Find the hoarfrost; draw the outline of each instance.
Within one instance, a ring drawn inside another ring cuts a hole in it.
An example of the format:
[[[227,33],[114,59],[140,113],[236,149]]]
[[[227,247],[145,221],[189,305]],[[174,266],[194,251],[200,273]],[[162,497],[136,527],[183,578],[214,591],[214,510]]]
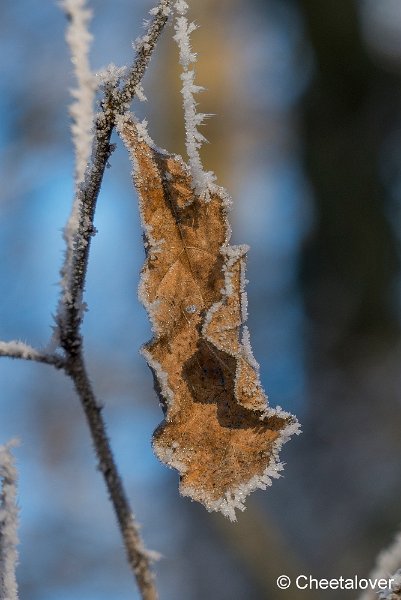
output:
[[[183,67],[183,73],[181,74],[182,90],[186,136],[186,146],[194,189],[197,195],[206,201],[210,201],[210,193],[215,181],[215,175],[211,172],[205,172],[202,163],[199,152],[202,145],[207,140],[197,129],[209,115],[198,113],[196,109],[197,105],[193,95],[205,89],[195,84],[195,71],[189,67],[197,58],[196,53],[192,52],[190,38],[191,33],[196,30],[197,26],[186,18],[188,4],[183,0],[176,0],[175,9],[178,14],[175,24],[175,34],[174,39],[179,47],[180,63]]]
[[[160,364],[155,360],[151,354],[147,349],[145,345],[141,349],[141,353],[152,370],[157,375],[157,379],[160,384],[162,394],[165,399],[167,403],[172,403],[174,398],[173,393],[168,383],[168,375],[162,368]]]
[[[196,305],[190,305],[185,308],[185,309],[187,313],[192,314],[193,314],[197,312],[197,308]]]
[[[141,120],[143,121],[137,123],[138,139],[141,141],[145,141],[148,145],[152,147],[154,143],[149,134],[147,129],[148,121],[145,119]]]
[[[300,426],[294,417],[279,407],[270,408],[260,383],[258,365],[252,353],[248,330],[243,324],[246,319],[245,256],[249,248],[245,245],[229,246],[230,230],[225,211],[231,205],[227,192],[213,184],[209,190],[214,192],[207,207],[203,202],[194,203],[194,213],[200,218],[197,233],[189,245],[177,233],[166,190],[174,189],[175,201],[182,211],[186,210],[193,180],[190,171],[178,156],[162,157],[152,153],[136,123],[126,119],[119,124],[120,132],[130,152],[133,162],[141,166],[141,171],[136,167],[135,182],[138,190],[141,218],[147,244],[147,261],[141,275],[139,296],[148,312],[155,335],[142,351],[158,382],[157,391],[166,410],[165,420],[155,433],[154,451],[162,461],[180,472],[180,492],[203,503],[209,511],[218,511],[235,521],[235,510],[244,510],[244,499],[255,489],[264,489],[279,477],[283,465],[278,456],[281,447],[292,435],[300,433]],[[202,293],[193,292],[204,288],[208,292],[209,279],[197,278],[191,268],[172,273],[171,268],[180,246],[195,251],[204,239],[209,241],[205,258],[207,269],[214,266],[213,258],[222,255],[218,274],[214,273],[217,294],[213,303]],[[204,390],[210,364],[215,362],[218,350],[235,359],[235,372],[222,361],[221,375],[211,371],[209,385],[214,385],[213,390]],[[215,414],[202,409],[202,393],[208,402],[227,407],[233,426],[221,424]],[[183,356],[179,339],[188,329],[188,346]],[[192,359],[198,367],[191,368],[191,376],[186,371]],[[176,283],[186,277],[186,285],[178,288]],[[182,320],[183,311],[193,317]],[[207,238],[211,228],[217,235]],[[158,259],[153,269],[152,256]],[[238,422],[249,425],[238,428]],[[166,237],[166,246],[159,238]]]
[[[244,356],[249,363],[255,370],[259,374],[260,367],[253,354],[250,338],[250,333],[248,327],[244,325],[242,333],[242,348]]]
[[[294,423],[288,425],[281,433],[280,437],[273,443],[272,455],[269,465],[261,476],[254,476],[247,481],[227,491],[224,497],[217,500],[212,500],[207,492],[188,486],[181,485],[180,491],[183,496],[188,496],[203,503],[209,512],[220,512],[227,517],[233,522],[237,521],[236,510],[244,511],[246,507],[244,503],[248,495],[258,489],[264,490],[272,485],[272,480],[282,477],[280,473],[284,468],[284,464],[278,459],[278,454],[282,447],[295,433],[297,436],[300,432],[300,427],[298,423]],[[282,416],[281,412],[276,413],[275,409],[270,409],[269,415],[275,415]]]
[[[147,98],[144,92],[143,86],[140,84],[138,84],[135,89],[135,92],[138,99],[142,102],[146,102],[147,100]]]
[[[0,341],[0,355],[7,356],[13,356],[28,360],[34,360],[40,356],[39,352],[29,345],[23,342],[19,341],[12,341],[8,342]]]
[[[120,136],[125,140],[124,132],[124,128],[127,123],[134,122],[138,133],[138,139],[147,143],[149,147],[161,154],[167,154],[166,150],[157,146],[151,137],[147,129],[148,123],[146,118],[141,121],[138,121],[132,112],[126,112],[116,116],[116,129]],[[137,166],[134,153],[130,151],[130,156],[134,169],[134,175],[137,170]]]
[[[113,63],[111,63],[106,67],[95,74],[96,80],[98,87],[103,88],[113,87],[117,86],[125,75],[127,70],[127,66],[118,67]]]

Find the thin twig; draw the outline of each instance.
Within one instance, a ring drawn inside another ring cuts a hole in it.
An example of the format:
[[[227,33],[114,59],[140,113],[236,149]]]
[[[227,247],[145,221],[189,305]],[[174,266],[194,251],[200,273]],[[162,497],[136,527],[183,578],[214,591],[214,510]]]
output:
[[[93,392],[87,372],[82,351],[82,337],[80,331],[84,306],[82,301],[90,249],[91,238],[95,231],[93,223],[97,200],[106,166],[112,150],[110,140],[117,115],[127,111],[145,72],[158,39],[168,18],[170,0],[162,0],[153,12],[154,16],[146,34],[136,46],[137,56],[121,91],[107,89],[101,105],[101,111],[95,122],[95,137],[91,163],[87,168],[84,182],[77,190],[77,197],[74,204],[78,207],[78,217],[75,231],[72,235],[74,252],[66,254],[66,261],[62,271],[64,287],[57,318],[60,344],[67,356],[66,371],[73,381],[83,407],[90,430],[94,447],[123,538],[129,564],[132,569],[142,596],[144,600],[156,600],[158,596],[151,568],[149,555],[145,551],[110,445],[100,407]]]
[[[102,473],[106,483],[110,499],[113,505],[124,542],[128,562],[136,578],[141,593],[144,600],[156,600],[158,596],[155,586],[151,569],[150,558],[145,549],[125,492],[122,481],[115,463],[101,412],[102,408],[97,401],[87,374],[82,356],[79,355],[68,360],[66,371],[72,379],[86,415],[98,461],[98,468]]]
[[[97,200],[105,169],[113,148],[109,143],[115,123],[116,116],[125,112],[128,108],[144,75],[157,41],[167,21],[171,0],[161,0],[147,32],[136,44],[137,55],[122,90],[115,90],[113,94],[107,92],[101,104],[102,109],[95,121],[95,137],[91,163],[87,168],[84,183],[77,188],[75,203],[79,213],[74,233],[70,233],[73,238],[73,253],[66,253],[66,260],[62,270],[63,291],[56,320],[59,328],[60,344],[68,354],[75,354],[81,346],[79,331],[84,308],[82,303],[91,239],[95,232],[93,221]]]
[[[51,365],[61,370],[65,365],[65,361],[63,357],[56,354],[38,350],[20,341],[13,341],[9,342],[0,342],[0,356],[15,359],[22,359]]]
[[[86,0],[63,0],[61,7],[65,12],[68,19],[68,24],[66,34],[66,40],[69,46],[72,63],[77,86],[70,92],[74,99],[70,107],[72,138],[75,150],[75,183],[77,187],[84,180],[86,168],[90,159],[93,140],[94,104],[96,88],[95,77],[91,70],[89,59],[89,51],[91,42],[93,38],[88,29],[88,23],[92,17],[92,12],[87,8]],[[73,237],[78,219],[80,199],[79,195],[75,194],[69,219],[65,227],[64,238],[66,242],[66,262],[70,264],[73,252]]]
[[[161,33],[167,21],[171,10],[172,0],[161,0],[158,5],[150,12],[155,15],[145,35],[138,39],[135,45],[137,57],[132,67],[129,72],[122,90],[116,97],[115,106],[115,112],[123,113],[129,110],[129,106],[133,98],[137,93],[137,88],[141,81],[149,64],[154,49]]]

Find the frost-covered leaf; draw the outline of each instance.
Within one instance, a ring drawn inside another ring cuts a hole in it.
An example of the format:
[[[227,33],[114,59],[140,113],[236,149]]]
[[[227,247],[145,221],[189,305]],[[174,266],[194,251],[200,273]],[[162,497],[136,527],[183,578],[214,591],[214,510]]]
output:
[[[143,353],[154,375],[155,386],[165,410],[165,419],[154,434],[154,450],[163,462],[179,471],[181,493],[201,502],[210,510],[218,510],[235,520],[235,508],[243,509],[244,498],[256,488],[265,488],[282,468],[277,455],[281,445],[300,428],[295,418],[279,409],[270,409],[259,381],[258,368],[250,347],[248,329],[242,325],[246,317],[245,272],[246,246],[229,246],[230,230],[227,219],[229,200],[225,191],[215,186],[211,187],[209,202],[195,194],[189,168],[180,158],[159,150],[140,133],[133,121],[126,119],[119,124],[120,132],[132,156],[135,166],[135,183],[139,197],[147,258],[143,268],[140,287],[140,297],[149,314],[155,337],[143,348]]]

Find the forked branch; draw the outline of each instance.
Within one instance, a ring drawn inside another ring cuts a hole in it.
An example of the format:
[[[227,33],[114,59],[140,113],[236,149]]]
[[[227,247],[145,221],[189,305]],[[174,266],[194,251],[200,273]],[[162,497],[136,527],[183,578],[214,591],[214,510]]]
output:
[[[62,272],[62,291],[56,318],[56,328],[52,346],[61,347],[64,356],[60,356],[53,351],[40,351],[21,342],[0,342],[0,356],[29,360],[49,364],[63,370],[72,379],[86,416],[98,462],[98,466],[103,475],[124,542],[128,561],[136,579],[143,600],[156,600],[158,596],[152,573],[149,554],[144,548],[110,445],[100,407],[93,392],[83,356],[81,331],[84,309],[83,301],[91,238],[95,234],[94,219],[97,200],[108,160],[113,150],[110,140],[117,116],[125,112],[136,93],[158,40],[170,13],[171,0],[162,0],[151,12],[153,16],[145,35],[136,42],[136,58],[121,88],[116,84],[113,89],[107,87],[100,104],[101,109],[95,119],[92,158],[86,167],[84,179],[77,184],[72,213],[65,231],[67,249]],[[78,0],[74,4],[84,11],[84,1]],[[78,19],[81,26],[83,21]]]

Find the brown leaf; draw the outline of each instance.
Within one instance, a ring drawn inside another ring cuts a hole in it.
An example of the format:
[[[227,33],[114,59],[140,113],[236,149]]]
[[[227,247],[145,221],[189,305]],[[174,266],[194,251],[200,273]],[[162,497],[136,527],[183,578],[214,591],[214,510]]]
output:
[[[259,381],[258,366],[250,349],[248,329],[242,325],[246,319],[245,262],[247,246],[229,246],[230,230],[227,219],[229,200],[224,190],[214,185],[208,203],[194,194],[188,167],[180,157],[170,155],[154,147],[139,134],[134,121],[125,119],[119,130],[135,162],[135,184],[138,191],[147,258],[142,271],[140,297],[148,312],[153,326],[154,337],[142,350],[154,376],[155,386],[165,410],[165,419],[155,432],[153,444],[156,454],[163,462],[179,471],[181,493],[201,502],[210,510],[218,510],[235,520],[235,508],[244,509],[243,500],[255,488],[265,488],[282,468],[277,456],[280,448],[299,427],[296,418],[280,409],[270,409]]]

